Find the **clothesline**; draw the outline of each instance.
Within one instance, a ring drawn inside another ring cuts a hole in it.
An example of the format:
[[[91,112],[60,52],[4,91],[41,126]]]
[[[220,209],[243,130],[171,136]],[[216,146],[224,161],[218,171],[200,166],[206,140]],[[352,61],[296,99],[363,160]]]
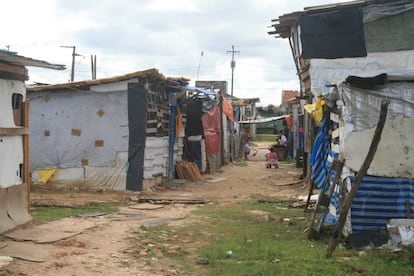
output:
[[[288,115],[281,115],[283,116],[271,117],[267,118],[263,118],[252,120],[238,121],[238,123],[243,124],[252,124],[265,123],[279,120],[284,119],[285,119],[286,116],[290,116]]]

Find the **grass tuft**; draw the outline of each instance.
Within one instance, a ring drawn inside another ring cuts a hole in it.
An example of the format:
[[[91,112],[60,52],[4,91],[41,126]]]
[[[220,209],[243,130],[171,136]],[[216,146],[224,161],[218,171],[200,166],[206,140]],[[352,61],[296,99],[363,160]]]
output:
[[[205,205],[193,213],[199,218],[194,223],[177,226],[159,226],[135,232],[136,251],[148,250],[152,253],[148,256],[173,260],[180,265],[182,275],[234,275],[414,275],[414,268],[411,263],[412,251],[398,253],[369,251],[360,256],[358,251],[345,249],[342,245],[337,247],[333,258],[326,258],[325,253],[330,231],[323,232],[318,241],[307,239],[306,230],[310,223],[302,218],[307,215],[300,209],[285,209],[287,203],[264,203],[253,202],[222,205]],[[151,262],[150,257],[146,260]]]
[[[51,221],[61,219],[67,217],[83,214],[97,212],[110,213],[115,212],[119,210],[116,205],[112,204],[91,203],[91,204],[81,207],[74,207],[76,208],[68,207],[56,207],[52,206],[42,207],[35,207],[31,208],[31,215],[35,221]]]

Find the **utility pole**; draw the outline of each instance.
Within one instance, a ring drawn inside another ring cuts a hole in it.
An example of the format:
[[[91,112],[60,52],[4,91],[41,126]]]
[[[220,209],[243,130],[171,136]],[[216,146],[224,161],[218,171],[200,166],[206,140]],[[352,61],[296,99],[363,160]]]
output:
[[[76,46],[60,46],[63,48],[72,48],[73,52],[72,50],[72,58],[71,75],[71,82],[75,81],[74,80],[75,63],[75,58],[76,56],[80,56],[80,55],[76,53]]]
[[[95,80],[96,78],[96,55],[91,55],[91,66],[92,80]]]
[[[240,51],[235,51],[234,49],[234,45],[232,45],[232,49],[231,51],[227,51],[227,53],[232,53],[232,60],[230,65],[231,65],[232,72],[231,85],[231,95],[233,98],[233,90],[234,74],[234,70],[236,63],[234,59],[234,57],[235,53],[240,54]]]

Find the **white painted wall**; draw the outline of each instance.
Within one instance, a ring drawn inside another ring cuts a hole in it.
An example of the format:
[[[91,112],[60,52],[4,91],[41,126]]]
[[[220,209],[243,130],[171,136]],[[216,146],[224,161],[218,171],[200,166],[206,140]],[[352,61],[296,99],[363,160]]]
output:
[[[26,90],[24,84],[25,83],[21,81],[11,80],[0,79],[0,127],[16,127],[13,120],[12,105],[12,93],[20,93],[23,97],[23,102],[25,101],[26,95]]]
[[[151,179],[162,174],[163,178],[168,176],[168,160],[169,152],[168,137],[147,137],[146,142],[144,158],[144,179]],[[182,159],[183,139],[181,138],[176,138],[176,142],[174,145],[174,162]]]
[[[0,187],[4,188],[22,183],[22,180],[20,176],[20,170],[19,165],[23,163],[23,147],[22,136],[0,136]],[[16,127],[13,120],[12,101],[12,93],[20,93],[23,97],[23,101],[25,101],[26,90],[25,89],[24,82],[20,81],[0,79],[0,128],[9,128]]]
[[[389,177],[399,177],[414,178],[414,118],[406,118],[399,116],[394,118],[387,118],[387,120],[381,136],[381,140],[374,158],[368,171],[369,175]],[[352,132],[349,136],[345,138],[345,151],[344,156],[346,160],[346,165],[355,171],[358,171],[367,154],[375,129],[375,128],[369,129],[357,132]]]

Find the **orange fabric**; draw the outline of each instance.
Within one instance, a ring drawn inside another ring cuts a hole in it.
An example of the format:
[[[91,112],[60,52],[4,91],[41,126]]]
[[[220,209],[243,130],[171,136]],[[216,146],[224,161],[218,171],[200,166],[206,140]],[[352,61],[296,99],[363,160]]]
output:
[[[181,132],[183,128],[182,118],[182,114],[178,105],[177,104],[176,113],[177,111],[176,116],[176,137],[180,137]]]
[[[223,110],[223,111],[228,118],[229,120],[233,122],[234,121],[233,112],[233,108],[231,104],[228,100],[224,99],[223,100],[222,104]]]
[[[293,118],[289,115],[286,115],[285,118],[285,119],[287,123],[288,128],[290,129],[292,126],[292,122],[293,124],[292,119]]]

